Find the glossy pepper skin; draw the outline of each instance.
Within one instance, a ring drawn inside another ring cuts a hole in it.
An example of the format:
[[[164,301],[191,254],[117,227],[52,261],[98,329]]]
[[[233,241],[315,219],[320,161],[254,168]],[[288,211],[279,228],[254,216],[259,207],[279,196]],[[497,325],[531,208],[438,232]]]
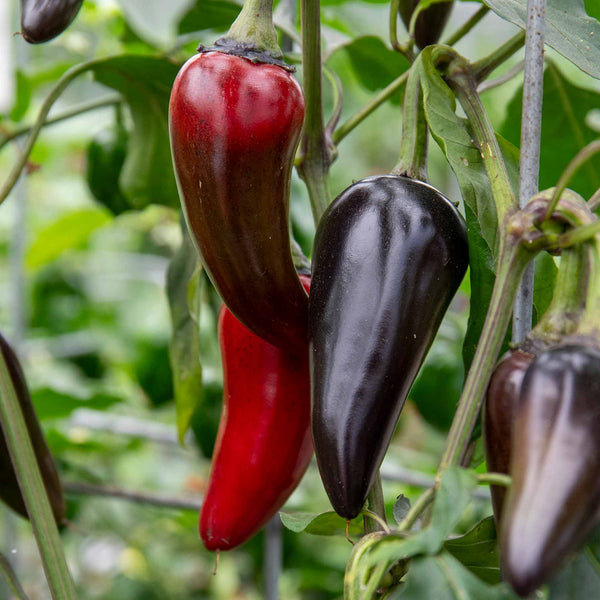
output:
[[[313,254],[313,273],[309,309],[313,406],[312,425],[317,461],[325,489],[336,512],[346,519],[354,518],[361,510],[376,472],[382,461],[404,402],[446,310],[464,275],[468,264],[468,252],[465,223],[455,207],[436,190],[427,184],[404,177],[387,175],[366,178],[350,186],[329,206],[318,227]]]
[[[445,2],[441,2],[431,5],[418,15],[415,27],[415,43],[421,49],[429,45],[437,43],[449,18],[454,2],[450,0]],[[412,15],[420,0],[400,0],[399,11],[401,17],[407,29],[409,28]]]
[[[515,420],[522,383],[526,372],[535,357],[534,348],[516,348],[506,353],[498,363],[490,380],[487,391],[484,411],[483,430],[487,468],[489,472],[509,474],[513,424]],[[490,485],[493,509],[496,523],[500,522],[506,491],[506,487]]]
[[[288,220],[289,187],[293,160],[303,122],[304,104],[301,88],[289,72],[279,65],[253,63],[244,58],[220,52],[208,51],[194,56],[183,66],[174,83],[170,104],[170,132],[172,153],[180,195],[190,229],[210,278],[227,306],[246,327],[272,344],[286,348],[306,346],[308,298],[296,274],[291,255]]]
[[[307,346],[304,353],[290,353],[273,346],[251,332],[239,322],[224,305],[219,316],[219,334],[224,370],[224,404],[214,452],[211,474],[200,517],[200,536],[208,550],[229,550],[243,543],[263,527],[284,503],[299,483],[312,457],[313,449],[310,428],[310,388]]]
[[[600,506],[600,349],[576,343],[555,348],[540,354],[527,371],[523,381],[514,429],[511,468],[513,482],[505,504],[500,536],[504,574],[516,592],[524,597],[546,582],[568,556],[576,551],[595,523]]]
[[[26,41],[33,44],[37,44],[49,41],[59,35],[70,25],[77,15],[84,0],[21,0],[21,33]]]
[[[5,338],[0,333],[0,350],[3,354],[20,405],[50,502],[57,524],[62,524],[65,519],[65,502],[62,488],[52,456],[46,442],[35,412],[23,372],[17,357]],[[2,427],[0,425],[0,499],[21,516],[28,518],[28,514],[12,462]]]

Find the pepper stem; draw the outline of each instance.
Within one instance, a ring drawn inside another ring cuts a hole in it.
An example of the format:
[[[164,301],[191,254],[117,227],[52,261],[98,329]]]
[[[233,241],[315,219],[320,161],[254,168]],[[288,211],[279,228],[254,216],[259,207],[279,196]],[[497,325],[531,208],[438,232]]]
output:
[[[589,273],[585,306],[585,310],[581,318],[576,331],[577,335],[589,336],[593,337],[597,344],[600,344],[600,233],[597,233],[590,241],[585,243],[584,247],[587,252],[589,263]]]
[[[410,70],[406,86],[403,109],[402,122],[402,133],[399,162],[393,170],[391,174],[405,176],[422,181],[427,182],[427,153],[428,131],[425,115],[420,81],[419,70],[413,66]]]
[[[476,143],[480,151],[489,180],[497,214],[498,224],[502,236],[507,224],[508,216],[518,210],[518,203],[511,186],[507,171],[495,133],[477,91],[477,81],[473,68],[465,59],[449,49],[441,47],[433,56],[435,65],[439,62],[446,62],[444,75],[447,82],[455,94],[466,114],[473,131]]]
[[[279,47],[277,34],[272,20],[273,14],[273,0],[245,0],[241,11],[229,30],[225,37],[245,45],[252,46],[258,50],[262,50],[267,52],[275,58],[282,58],[282,53]]]
[[[370,489],[367,497],[366,506],[369,512],[372,512],[376,518],[372,518],[366,515],[364,517],[364,524],[365,534],[372,533],[372,532],[384,530],[383,524],[387,524],[385,512],[385,505],[383,493],[381,476],[379,470]]]

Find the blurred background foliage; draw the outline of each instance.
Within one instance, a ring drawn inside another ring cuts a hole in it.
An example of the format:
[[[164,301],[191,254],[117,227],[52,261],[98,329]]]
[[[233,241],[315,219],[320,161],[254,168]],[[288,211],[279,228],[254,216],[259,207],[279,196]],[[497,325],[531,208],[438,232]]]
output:
[[[105,101],[105,106],[46,127],[32,152],[28,172],[0,212],[0,327],[21,354],[35,404],[64,480],[159,493],[175,498],[198,499],[204,490],[220,412],[222,385],[215,322],[219,301],[204,275],[199,284],[202,390],[194,404],[190,430],[182,447],[177,441],[173,378],[169,359],[170,319],[164,281],[169,263],[181,243],[180,217],[165,126],[169,87],[180,65],[200,43],[209,44],[227,29],[239,10],[239,3],[225,0],[87,0],[72,28],[51,43],[36,47],[29,46],[17,35],[11,41],[10,52],[0,56],[3,95],[0,99],[0,172],[4,178],[18,151],[18,140],[2,144],[2,133],[31,123],[51,85],[69,66],[94,58],[107,58],[92,74],[74,81],[53,108],[51,118],[83,103]],[[235,551],[221,555],[218,577],[211,576],[216,557],[203,549],[197,535],[197,512],[136,504],[123,500],[68,493],[68,512],[73,525],[62,534],[81,599],[251,599],[263,597],[263,533]],[[390,516],[397,495],[415,498],[419,488],[391,480],[400,471],[433,474],[463,381],[461,351],[468,311],[468,280],[464,282],[414,388],[384,466],[384,490]],[[343,121],[407,68],[406,62],[387,43],[388,3],[380,1],[322,0],[326,64],[344,83]],[[317,537],[284,530],[281,596],[289,600],[339,598],[350,545],[343,537]],[[333,193],[370,174],[387,172],[396,164],[401,127],[399,94],[344,139],[330,176]],[[0,547],[11,559],[31,600],[48,597],[30,527],[0,506]],[[518,144],[520,77],[483,96],[496,129]],[[467,57],[481,57],[514,34],[517,29],[490,13],[476,30],[456,46]],[[578,120],[598,104],[598,89],[581,90],[582,74],[551,51],[553,83],[567,82],[578,104]],[[291,205],[293,234],[309,255],[314,228],[305,187],[294,174]],[[314,464],[284,510],[323,512],[329,507]],[[459,199],[456,183],[435,143],[430,145],[430,182],[453,199]],[[557,91],[544,109],[555,117],[545,119],[555,143],[547,173],[553,178],[574,152],[561,161],[556,145],[566,143],[556,118],[561,100]],[[457,2],[447,32],[454,30],[480,6],[477,2]],[[0,36],[10,36],[18,27],[18,1],[9,0]],[[466,523],[490,514],[490,503],[478,501]],[[325,85],[325,113],[331,114],[332,92]],[[518,55],[501,69],[506,71],[523,57]],[[135,72],[136,86],[129,85],[126,73]],[[287,56],[298,62],[297,46]],[[595,134],[582,124],[585,139]],[[0,581],[0,599],[9,596]]]

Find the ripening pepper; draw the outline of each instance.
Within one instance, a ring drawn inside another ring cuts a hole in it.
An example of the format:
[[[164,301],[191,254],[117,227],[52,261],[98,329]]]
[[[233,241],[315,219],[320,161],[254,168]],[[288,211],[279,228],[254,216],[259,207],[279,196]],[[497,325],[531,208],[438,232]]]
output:
[[[453,5],[453,0],[434,3],[419,14],[415,26],[415,43],[421,49],[429,45],[436,44],[438,41],[449,18]],[[421,0],[400,0],[399,7],[399,13],[407,29],[409,28],[413,12]]]
[[[256,63],[244,57],[213,50],[203,51],[186,62],[177,77],[172,90],[170,105],[170,132],[172,153],[181,200],[190,230],[208,274],[228,308],[249,329],[272,344],[287,348],[306,346],[308,299],[295,270],[291,254],[288,218],[289,187],[294,156],[304,118],[304,102],[301,88],[288,70],[278,64]]]
[[[498,363],[491,377],[486,394],[483,423],[483,436],[485,447],[487,468],[488,472],[510,473],[510,462],[513,445],[513,425],[516,418],[522,383],[529,366],[540,353],[560,344],[566,336],[574,332],[585,307],[588,265],[587,253],[583,248],[576,247],[563,250],[551,304],[535,326],[521,343],[507,352]],[[506,488],[494,484],[491,488],[492,501],[496,523],[500,523]],[[567,195],[572,203],[581,210],[588,220],[596,220],[583,199],[567,189],[563,197],[563,203]]]
[[[49,41],[59,35],[70,25],[77,15],[84,0],[21,0],[21,34],[28,43],[37,44]]]
[[[505,576],[515,591],[524,597],[546,582],[571,553],[576,551],[596,522],[600,501],[600,348],[577,341],[541,353],[532,363],[523,379],[514,427],[511,460],[512,483],[503,512],[500,537],[503,569]]]
[[[299,483],[312,457],[313,449],[310,428],[310,388],[307,344],[303,353],[288,352],[274,346],[255,335],[237,320],[227,307],[223,305],[219,318],[219,336],[224,374],[223,409],[215,446],[209,483],[202,507],[199,529],[204,545],[210,550],[229,550],[243,543],[263,527],[284,503]],[[302,275],[303,282],[308,289],[310,279]]]
[[[346,519],[356,518],[363,505],[374,477],[382,461],[406,397],[437,331],[445,312],[465,273],[468,263],[467,235],[464,220],[451,202],[428,184],[402,176],[386,175],[366,178],[350,186],[327,209],[318,226],[313,254],[313,271],[309,308],[313,408],[312,425],[317,461],[325,489],[336,512]]]
[[[23,415],[54,516],[58,525],[62,525],[65,520],[65,502],[61,484],[54,461],[46,442],[35,412],[23,372],[17,356],[4,337],[0,333],[0,350],[3,354]],[[28,514],[20,488],[3,431],[7,424],[1,424],[0,429],[0,499],[21,516],[28,518]]]

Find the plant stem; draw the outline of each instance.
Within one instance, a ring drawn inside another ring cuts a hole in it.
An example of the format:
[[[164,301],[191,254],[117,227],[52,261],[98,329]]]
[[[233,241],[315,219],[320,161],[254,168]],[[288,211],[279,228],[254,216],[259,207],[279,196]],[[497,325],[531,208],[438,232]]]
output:
[[[481,407],[486,389],[505,335],[511,316],[512,307],[521,275],[528,261],[532,256],[522,250],[519,244],[501,244],[496,278],[486,318],[473,360],[471,365],[451,428],[446,441],[446,446],[440,462],[439,472],[460,461],[467,450],[471,435]]]
[[[320,17],[320,0],[301,0],[303,85],[306,102],[306,111],[299,163],[297,167],[300,175],[305,182],[308,190],[314,220],[317,225],[321,216],[330,202],[331,198],[328,175],[331,162],[331,149],[325,134],[322,101],[322,79]]]
[[[489,11],[489,7],[484,5],[477,10],[459,29],[452,34],[444,41],[442,43],[447,46],[452,46],[470,32],[481,20]]]
[[[122,97],[119,95],[111,95],[102,98],[79,104],[52,117],[45,120],[43,126],[46,127],[72,118],[93,110],[99,109],[122,103]],[[30,133],[32,129],[32,125],[22,125],[8,131],[3,131],[0,135],[0,150],[9,142],[23,135]]]
[[[554,189],[554,192],[546,214],[546,220],[550,217],[554,211],[563,192],[579,169],[590,159],[596,154],[600,152],[600,140],[594,140],[580,150],[577,154],[571,161],[560,177]]]
[[[590,210],[595,211],[599,208],[600,208],[600,189],[599,189],[589,198],[588,203]]]
[[[279,47],[277,35],[273,22],[273,0],[245,0],[241,11],[227,33],[226,38],[234,40],[243,44],[247,44],[257,49],[266,51],[275,58],[282,58],[282,53]]]
[[[52,106],[69,84],[78,76],[94,67],[98,61],[93,60],[73,66],[69,69],[61,76],[44,101],[37,118],[31,129],[24,146],[17,160],[13,166],[6,180],[0,189],[0,205],[6,199],[19,178],[22,171],[27,163],[30,154],[37,138],[46,121],[47,117]]]
[[[335,131],[332,137],[333,143],[337,145],[344,138],[381,105],[401,89],[408,79],[409,72],[406,71],[378,93],[361,109],[341,124]]]
[[[134,503],[180,510],[198,511],[202,505],[201,498],[189,498],[177,497],[159,493],[135,490],[127,490],[113,486],[99,485],[86,482],[72,481],[62,481],[64,491],[69,494],[82,495],[90,495],[125,500]]]
[[[505,229],[508,217],[517,210],[518,204],[512,189],[506,168],[496,136],[476,89],[476,80],[471,66],[461,57],[455,54],[446,69],[448,83],[456,95],[466,114],[473,131],[476,143],[480,151],[489,180],[496,210],[501,237]]]
[[[525,32],[520,32],[514,36],[488,56],[473,63],[472,67],[476,78],[479,82],[487,78],[492,72],[520,49],[522,48],[525,42]]]
[[[427,172],[427,153],[428,131],[423,102],[418,69],[411,68],[405,93],[402,120],[402,131],[400,157],[397,165],[391,172],[396,175],[405,175],[411,178],[426,182],[428,181]]]
[[[434,500],[436,492],[435,485],[425,491],[411,508],[406,516],[399,525],[398,532],[407,532],[414,524],[423,512]]]
[[[6,441],[17,476],[35,537],[37,542],[46,576],[52,596],[55,600],[76,600],[76,594],[74,584],[68,569],[56,524],[24,419],[3,354],[0,351],[0,417]]]
[[[398,77],[379,92],[362,108],[340,125],[333,134],[332,139],[336,145],[352,131],[381,105],[402,88],[408,77],[408,71]],[[476,14],[471,17],[472,23],[468,22],[451,36],[444,44],[449,46],[454,44],[470,31],[489,10],[487,7],[482,7]],[[495,53],[488,58],[495,68],[520,48],[523,44],[524,35],[518,34],[513,41],[514,47],[512,45],[508,48],[502,47],[503,54],[495,57]],[[519,36],[522,38],[519,45],[516,40]],[[481,80],[482,76],[477,79]]]
[[[511,476],[500,473],[490,472],[489,473],[479,474],[477,477],[477,482],[480,484],[498,485],[504,487],[510,487],[512,481]]]
[[[563,234],[558,237],[557,242],[557,247],[567,248],[574,245],[586,242],[600,233],[600,221],[595,221],[595,222],[572,229]]]
[[[369,491],[366,502],[366,508],[377,516],[378,519],[369,518],[368,516],[364,515],[364,528],[366,534],[388,528],[387,525],[385,511],[385,503],[383,493],[381,476],[379,470]],[[387,527],[383,527],[382,523],[383,523]],[[382,524],[378,521],[381,520]]]
[[[17,600],[28,600],[27,596],[22,587],[11,565],[6,557],[0,552],[0,575],[2,575],[7,583],[11,591]]]

